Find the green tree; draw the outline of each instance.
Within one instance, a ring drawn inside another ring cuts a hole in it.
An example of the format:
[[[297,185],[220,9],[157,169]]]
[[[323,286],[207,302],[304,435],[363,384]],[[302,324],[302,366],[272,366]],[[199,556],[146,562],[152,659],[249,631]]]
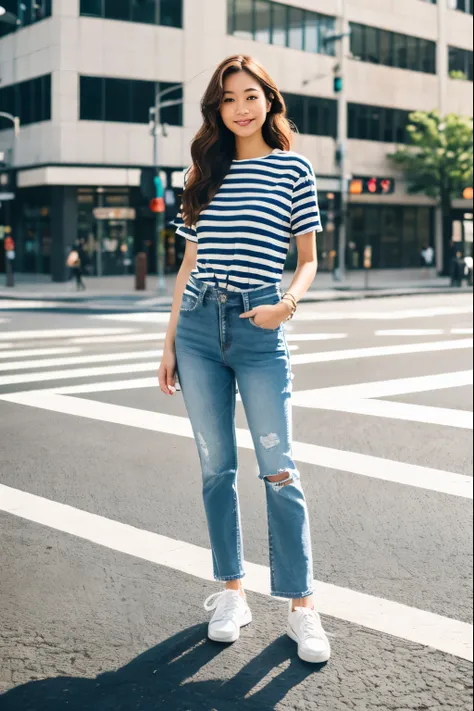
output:
[[[461,198],[465,188],[473,185],[473,119],[451,113],[443,118],[437,110],[432,112],[415,112],[410,115],[407,129],[410,139],[410,145],[399,147],[397,151],[389,156],[394,162],[403,167],[408,181],[410,193],[423,193],[437,200],[443,214],[443,236],[444,274],[449,272],[449,246],[453,232],[453,200]]]

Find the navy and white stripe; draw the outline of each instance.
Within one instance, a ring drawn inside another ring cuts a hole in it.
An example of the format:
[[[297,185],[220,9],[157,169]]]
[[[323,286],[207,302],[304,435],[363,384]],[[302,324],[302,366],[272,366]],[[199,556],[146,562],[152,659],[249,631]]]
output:
[[[314,171],[308,159],[295,152],[276,149],[271,154],[259,158],[233,161],[229,171],[210,205],[200,213],[197,224],[191,228],[185,228],[180,210],[173,223],[177,228],[176,233],[198,244],[196,268],[191,272],[194,277],[212,285],[235,291],[247,290],[280,282],[288,252],[291,237],[322,231]],[[191,287],[187,285],[185,293],[193,294]]]

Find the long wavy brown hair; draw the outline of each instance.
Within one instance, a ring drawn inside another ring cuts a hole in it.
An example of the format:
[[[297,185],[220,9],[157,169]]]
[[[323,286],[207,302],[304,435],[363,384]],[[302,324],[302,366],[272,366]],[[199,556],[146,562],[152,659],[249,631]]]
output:
[[[192,164],[187,174],[187,178],[182,200],[182,217],[186,226],[190,227],[196,224],[201,211],[207,207],[216,194],[229,170],[236,151],[235,135],[225,126],[219,110],[223,97],[225,79],[231,74],[242,71],[246,72],[259,82],[271,107],[262,130],[263,138],[270,147],[290,151],[296,127],[287,117],[287,109],[283,97],[264,67],[255,59],[246,55],[234,55],[224,60],[217,68],[201,101],[201,110],[204,122],[191,143]]]

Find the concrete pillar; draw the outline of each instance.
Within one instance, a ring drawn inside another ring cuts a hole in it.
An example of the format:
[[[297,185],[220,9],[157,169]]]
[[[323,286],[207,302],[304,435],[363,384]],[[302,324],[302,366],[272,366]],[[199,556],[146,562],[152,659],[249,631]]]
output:
[[[66,265],[66,259],[71,247],[77,239],[78,216],[77,191],[75,187],[65,186],[52,187],[52,221],[51,225],[52,237],[52,253],[51,268],[52,280],[56,282],[63,282],[67,281],[69,270]]]

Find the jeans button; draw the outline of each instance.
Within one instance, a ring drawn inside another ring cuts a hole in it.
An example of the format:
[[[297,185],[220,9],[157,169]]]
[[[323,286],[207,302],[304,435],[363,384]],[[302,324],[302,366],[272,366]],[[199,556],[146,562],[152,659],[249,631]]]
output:
[[[220,297],[220,302],[222,303],[226,303],[228,298],[227,295],[223,294],[221,294]]]

